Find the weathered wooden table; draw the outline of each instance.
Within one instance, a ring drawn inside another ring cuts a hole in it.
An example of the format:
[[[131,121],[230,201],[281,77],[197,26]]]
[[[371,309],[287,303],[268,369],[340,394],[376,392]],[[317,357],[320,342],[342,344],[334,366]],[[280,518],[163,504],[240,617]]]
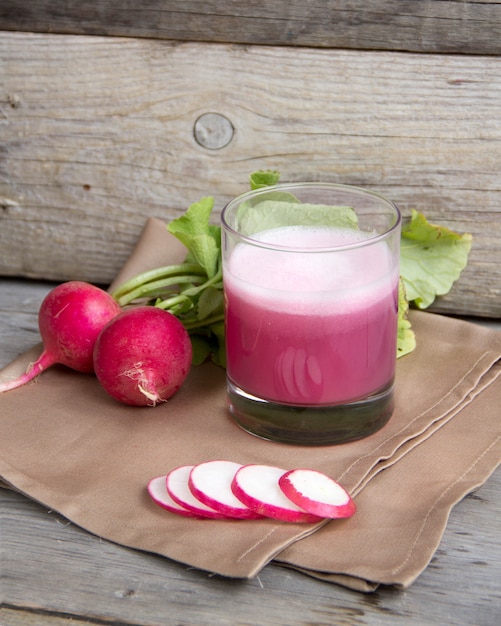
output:
[[[253,580],[229,580],[192,569],[178,563],[111,544],[80,529],[57,514],[17,493],[0,489],[1,522],[2,626],[78,624],[163,625],[167,624],[280,626],[354,624],[492,626],[501,618],[501,473],[498,469],[479,490],[468,496],[453,509],[445,535],[430,565],[407,591],[385,588],[367,595],[313,579],[302,574],[270,564]],[[3,278],[0,282],[0,366],[5,365],[20,352],[38,342],[37,311],[42,298],[53,285],[49,283]],[[489,324],[501,329],[500,320]]]
[[[0,278],[0,298],[0,367],[39,340],[36,313],[51,281],[79,279],[108,285],[130,254],[147,217],[170,220],[205,195],[214,195],[217,209],[248,186],[248,173],[258,169],[279,169],[283,180],[321,180],[369,187],[392,198],[407,218],[414,207],[432,221],[472,235],[474,243],[467,268],[452,293],[441,299],[435,311],[479,316],[501,329],[501,236],[499,166],[501,159],[501,5],[499,0],[422,2],[393,1],[249,0],[150,0],[143,2],[56,0],[1,0],[0,13]],[[254,581],[225,580],[161,558],[116,546],[89,534],[18,493],[1,489],[1,626],[79,624],[162,625],[287,625],[382,624],[492,626],[501,622],[501,473],[498,469],[484,486],[456,506],[433,562],[408,591],[383,588],[367,596],[273,565],[267,566]]]

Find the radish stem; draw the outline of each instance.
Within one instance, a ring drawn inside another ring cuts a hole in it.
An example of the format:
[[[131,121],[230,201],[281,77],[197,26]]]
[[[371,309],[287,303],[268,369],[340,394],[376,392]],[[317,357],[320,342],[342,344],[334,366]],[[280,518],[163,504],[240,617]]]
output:
[[[211,317],[197,321],[185,323],[184,326],[189,331],[211,325],[211,324],[225,320],[224,319],[224,313],[219,315],[215,315]]]
[[[157,268],[138,274],[121,285],[112,293],[112,297],[118,299],[140,286],[169,276],[190,274],[205,275],[205,270],[200,265],[193,263],[183,263],[181,264],[173,265]]]
[[[189,283],[190,285],[197,282],[201,285],[201,275],[197,274],[186,274],[188,275],[175,276],[164,278],[151,282],[139,286],[118,298],[117,301],[122,307],[134,301],[148,297],[156,297],[160,296],[170,287],[185,283]]]

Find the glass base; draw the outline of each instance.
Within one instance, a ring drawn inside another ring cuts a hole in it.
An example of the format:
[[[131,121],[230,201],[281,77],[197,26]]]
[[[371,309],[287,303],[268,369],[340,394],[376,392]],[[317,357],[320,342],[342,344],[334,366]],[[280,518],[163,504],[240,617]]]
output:
[[[238,425],[249,433],[264,439],[284,443],[308,446],[335,445],[357,440],[373,434],[384,426],[390,418],[394,407],[393,392],[394,388],[393,381],[385,388],[365,399],[341,405],[289,405],[263,400],[246,393],[228,380],[227,389],[230,406],[230,413]]]

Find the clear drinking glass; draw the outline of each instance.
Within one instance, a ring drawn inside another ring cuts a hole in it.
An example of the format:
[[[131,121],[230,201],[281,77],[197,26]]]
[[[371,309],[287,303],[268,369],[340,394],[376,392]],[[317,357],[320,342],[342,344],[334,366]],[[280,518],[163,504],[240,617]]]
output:
[[[389,419],[393,410],[393,394],[396,358],[400,234],[401,220],[399,210],[391,201],[369,190],[333,183],[291,183],[267,187],[246,193],[229,202],[222,212],[223,278],[226,305],[227,387],[231,415],[244,430],[266,439],[301,445],[330,445],[362,438],[380,429]]]

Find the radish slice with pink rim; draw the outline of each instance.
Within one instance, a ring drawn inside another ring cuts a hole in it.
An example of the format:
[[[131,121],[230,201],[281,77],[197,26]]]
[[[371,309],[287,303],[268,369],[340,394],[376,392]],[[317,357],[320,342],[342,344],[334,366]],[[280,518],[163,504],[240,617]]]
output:
[[[194,466],[192,465],[185,465],[172,469],[166,476],[165,482],[167,491],[171,498],[179,505],[191,511],[201,517],[213,519],[229,519],[227,516],[206,505],[198,500],[191,491],[188,484],[190,473]]]
[[[332,519],[347,518],[355,514],[356,506],[348,492],[340,485],[330,477],[318,471],[309,469],[295,469],[286,472],[279,479],[279,485],[284,494],[299,507],[313,514]]]
[[[312,523],[322,521],[323,517],[307,512],[289,499],[280,488],[279,479],[287,471],[277,467],[262,465],[255,465],[251,464],[242,466],[235,474],[231,487],[235,496],[251,509],[263,516],[286,522],[293,522]]]
[[[240,519],[257,519],[263,517],[242,503],[232,492],[231,485],[234,475],[243,466],[236,462],[221,460],[214,460],[201,463],[193,467],[190,473],[188,485],[194,496],[202,503],[229,517]]]
[[[162,508],[178,515],[189,517],[198,517],[195,513],[183,507],[173,500],[166,489],[166,475],[163,476],[159,476],[152,479],[148,482],[147,489],[150,496],[155,503]]]

